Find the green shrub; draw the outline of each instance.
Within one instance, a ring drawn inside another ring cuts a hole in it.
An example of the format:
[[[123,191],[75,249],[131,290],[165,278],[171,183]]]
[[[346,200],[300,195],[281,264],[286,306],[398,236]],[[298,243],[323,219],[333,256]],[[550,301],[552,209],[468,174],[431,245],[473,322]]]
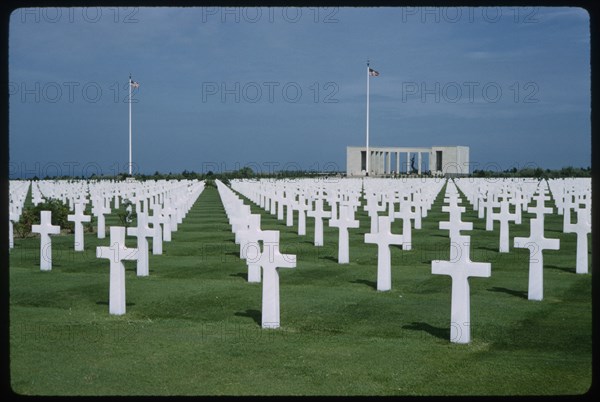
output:
[[[40,219],[41,211],[51,211],[51,224],[60,226],[62,230],[66,229],[70,233],[74,233],[74,223],[67,220],[67,218],[71,211],[70,210],[67,204],[58,199],[51,199],[34,206],[25,207],[22,212],[20,219],[14,226],[14,228],[18,236],[22,238],[28,237],[31,233],[31,226],[34,224],[40,224]]]
[[[120,205],[116,213],[122,225],[127,228],[134,224],[137,216],[135,209],[132,202],[128,199],[124,199]]]

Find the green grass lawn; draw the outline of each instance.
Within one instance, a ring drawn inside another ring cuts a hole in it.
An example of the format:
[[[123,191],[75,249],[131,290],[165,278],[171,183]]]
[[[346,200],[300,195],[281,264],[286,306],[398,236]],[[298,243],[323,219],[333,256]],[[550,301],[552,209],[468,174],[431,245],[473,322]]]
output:
[[[471,237],[471,260],[492,263],[491,278],[470,278],[472,343],[463,346],[449,342],[451,277],[431,274],[431,259],[449,259],[449,232],[438,230],[438,221],[448,219],[442,209],[443,189],[420,230],[413,230],[413,249],[409,252],[392,245],[392,291],[376,292],[377,245],[363,243],[371,221],[361,208],[357,214],[361,228],[350,230],[350,264],[337,265],[337,229],[325,226],[325,247],[313,247],[313,218],[307,218],[307,236],[297,236],[297,226],[289,227],[252,203],[252,213],[262,213],[262,228],[281,230],[281,252],[297,254],[297,269],[280,269],[281,329],[261,330],[261,284],[248,284],[246,263],[238,258],[239,253],[216,188],[209,187],[204,191],[170,241],[163,243],[164,255],[150,255],[150,277],[137,278],[134,262],[126,261],[127,313],[120,317],[108,315],[109,263],[104,259],[95,259],[95,247],[109,244],[109,239],[98,240],[95,234],[85,234],[85,252],[73,252],[73,235],[53,236],[53,271],[39,271],[39,238],[17,239],[10,255],[10,377],[14,392],[30,395],[478,395],[582,394],[591,386],[592,348],[591,275],[575,275],[576,234],[562,234],[562,215],[546,216],[546,237],[560,238],[560,251],[544,251],[544,301],[527,301],[528,250],[512,249],[513,236],[529,236],[529,214],[525,213],[522,225],[510,224],[511,253],[498,254],[499,230],[485,232],[485,224],[469,206],[462,219],[475,222]],[[107,216],[107,227],[118,223],[117,216]],[[401,233],[401,222],[395,221],[392,231]],[[135,248],[135,239],[129,237],[126,246]]]

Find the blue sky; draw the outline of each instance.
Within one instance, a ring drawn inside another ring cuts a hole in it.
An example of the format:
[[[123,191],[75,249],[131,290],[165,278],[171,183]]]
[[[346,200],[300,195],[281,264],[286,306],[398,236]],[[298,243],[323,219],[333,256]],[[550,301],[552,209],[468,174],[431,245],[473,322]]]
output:
[[[129,72],[141,86],[133,95],[133,160],[140,173],[233,170],[247,165],[264,172],[275,169],[345,170],[346,145],[364,145],[366,118],[366,58],[381,76],[371,78],[370,140],[371,146],[408,146],[469,145],[473,168],[505,169],[528,166],[557,169],[568,165],[586,167],[591,164],[590,53],[589,14],[578,8],[302,8],[89,8],[17,9],[11,16],[9,36],[10,171],[11,177],[126,172],[128,160],[128,120],[127,83]]]

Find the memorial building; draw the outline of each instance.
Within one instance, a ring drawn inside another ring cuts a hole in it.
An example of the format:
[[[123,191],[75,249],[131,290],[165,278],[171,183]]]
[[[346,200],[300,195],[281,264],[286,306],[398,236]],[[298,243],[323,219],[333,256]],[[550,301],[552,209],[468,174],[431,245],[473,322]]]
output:
[[[407,174],[429,174],[437,176],[465,176],[469,174],[469,147],[463,146],[435,146],[430,148],[420,147],[369,147],[369,176],[389,176]],[[367,171],[367,154],[366,147],[356,147],[348,146],[347,151],[347,168],[346,172],[348,177],[365,176]]]

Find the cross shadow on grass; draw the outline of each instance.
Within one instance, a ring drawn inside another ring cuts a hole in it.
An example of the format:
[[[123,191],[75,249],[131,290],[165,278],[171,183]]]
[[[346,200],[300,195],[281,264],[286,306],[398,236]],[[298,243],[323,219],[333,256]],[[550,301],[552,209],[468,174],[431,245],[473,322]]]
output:
[[[99,305],[104,305],[108,306],[109,304],[109,302],[107,301],[97,301],[96,304]],[[135,306],[135,303],[126,302],[126,306]]]
[[[528,297],[527,292],[525,291],[514,290],[502,287],[493,287],[489,289],[486,290],[493,292],[500,292],[504,293],[525,299],[529,298]]]
[[[576,271],[574,267],[561,267],[554,265],[545,265],[544,268],[547,268],[559,270],[570,273],[576,273]]]
[[[484,250],[499,253],[499,247],[498,247],[480,246],[475,248],[477,249],[475,250]]]
[[[241,272],[232,274],[228,275],[231,277],[239,277],[247,281],[247,273]]]
[[[320,258],[328,260],[335,262],[336,263],[338,263],[338,261],[337,257],[331,256],[324,256]]]
[[[431,335],[441,339],[446,340],[450,339],[450,329],[448,328],[436,327],[431,325],[424,322],[411,322],[413,323],[402,326],[403,329],[415,330],[427,332]]]
[[[257,325],[262,326],[262,316],[261,311],[256,310],[252,309],[248,309],[243,312],[238,312],[234,313],[235,316],[252,318],[255,322]]]
[[[350,283],[352,283],[363,284],[371,287],[374,289],[376,289],[376,282],[362,279],[356,279],[358,280],[350,281]]]

